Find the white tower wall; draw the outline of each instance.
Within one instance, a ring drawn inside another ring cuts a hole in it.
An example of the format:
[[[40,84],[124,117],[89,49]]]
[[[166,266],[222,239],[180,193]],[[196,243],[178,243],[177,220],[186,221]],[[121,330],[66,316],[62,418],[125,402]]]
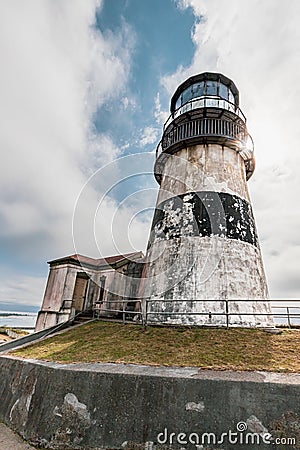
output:
[[[227,147],[216,144],[190,146],[181,150],[168,158],[165,164],[152,227],[147,256],[148,264],[145,296],[150,300],[148,307],[149,311],[157,313],[149,316],[150,320],[171,323],[226,325],[226,307],[231,314],[229,321],[230,325],[245,326],[267,326],[273,323],[268,315],[258,315],[271,313],[269,302],[250,302],[241,300],[268,300],[268,290],[245,175],[245,163],[239,153]],[[211,220],[216,220],[213,216],[219,212],[220,216],[215,225],[215,230],[199,228],[199,221],[208,217],[211,208]],[[199,210],[204,202],[206,206],[205,212]],[[226,304],[226,300],[237,300],[231,301]],[[202,313],[196,316],[194,312]],[[172,314],[158,314],[168,312]]]
[[[266,279],[247,183],[255,168],[253,148],[248,148],[248,142],[251,138],[247,131],[245,117],[239,108],[239,93],[233,82],[221,74],[205,73],[190,78],[179,86],[171,101],[171,115],[165,125],[162,140],[158,148],[155,172],[160,187],[148,245],[143,286],[143,296],[147,302],[148,320],[169,323],[206,325],[259,326],[273,326]]]

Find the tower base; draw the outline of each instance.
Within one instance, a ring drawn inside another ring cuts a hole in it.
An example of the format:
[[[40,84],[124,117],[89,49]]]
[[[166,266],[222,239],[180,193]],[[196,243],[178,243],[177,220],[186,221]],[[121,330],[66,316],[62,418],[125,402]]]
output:
[[[259,248],[245,242],[213,236],[214,237],[183,237],[166,241],[156,241],[151,247],[148,254],[149,262],[145,297],[147,297],[147,322],[182,325],[257,327],[274,327],[274,323],[270,304],[268,300],[268,293]]]

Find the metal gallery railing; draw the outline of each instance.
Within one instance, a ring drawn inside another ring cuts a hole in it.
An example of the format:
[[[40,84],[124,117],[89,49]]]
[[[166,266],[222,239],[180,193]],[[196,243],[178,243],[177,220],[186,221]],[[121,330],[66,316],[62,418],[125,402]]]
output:
[[[246,118],[241,109],[234,104],[225,99],[219,97],[211,96],[204,96],[202,97],[194,98],[178,108],[169,116],[164,125],[164,132],[172,122],[174,120],[181,115],[199,109],[209,108],[213,108],[222,109],[233,113],[245,122],[246,122]]]
[[[242,148],[247,146],[248,136],[249,136],[245,125],[224,119],[214,118],[199,118],[195,119],[191,118],[186,122],[178,125],[170,130],[164,133],[161,143],[161,151],[166,152],[173,146],[183,141],[195,138],[203,137],[214,137],[223,138],[239,142],[241,147]],[[159,149],[158,147],[156,156],[159,157]]]
[[[214,325],[213,317],[224,317],[224,322],[218,326],[229,328],[232,324],[236,326],[230,319],[239,316],[244,316],[269,317],[274,319],[275,325],[293,327],[300,327],[300,300],[287,301],[281,300],[268,300],[267,302],[273,303],[269,312],[257,312],[254,307],[253,312],[244,312],[242,309],[236,313],[230,310],[230,303],[266,303],[266,300],[257,299],[241,300],[213,300],[203,299],[193,300],[189,299],[183,300],[145,300],[118,300],[104,301],[94,309],[94,317],[103,318],[109,318],[109,320],[116,320],[125,323],[139,323],[144,326],[156,324],[166,324],[165,317],[172,317],[204,316],[212,321],[206,325]],[[202,302],[200,303],[213,302],[223,303],[223,310],[201,311],[176,311],[172,308],[168,310],[166,307],[173,303],[179,304],[185,302]],[[153,309],[154,306],[161,305],[157,311]],[[274,303],[280,303],[280,306],[275,306]],[[131,307],[127,308],[129,302]],[[134,302],[134,308],[131,306]],[[199,324],[204,327],[205,324]]]

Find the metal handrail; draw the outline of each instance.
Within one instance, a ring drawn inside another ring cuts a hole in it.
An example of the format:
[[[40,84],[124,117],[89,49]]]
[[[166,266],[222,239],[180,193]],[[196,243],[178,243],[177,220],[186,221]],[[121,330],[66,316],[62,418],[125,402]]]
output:
[[[54,333],[65,327],[68,323],[70,323],[74,322],[75,318],[76,318],[81,315],[83,311],[78,312],[78,313],[71,317],[66,321],[59,323],[56,327],[52,329],[47,333],[44,336],[43,334],[43,338],[44,338],[49,335]]]
[[[143,310],[142,300],[138,299],[127,300],[121,299],[114,299],[116,300],[111,300],[103,301],[100,308],[93,308],[94,314],[94,318],[96,313],[98,318],[101,317],[101,314],[106,313],[117,313],[122,314],[122,319],[123,323],[126,323],[126,315],[133,316],[141,316],[141,322],[144,327],[144,321],[143,317],[144,315],[142,310]],[[131,302],[139,303],[139,307],[140,309],[136,311],[126,310],[125,304],[126,305]],[[113,307],[106,307],[106,305],[110,305],[111,304],[120,304],[122,305],[122,309],[118,309]],[[97,301],[94,305],[98,303]]]
[[[171,122],[182,114],[192,111],[196,109],[209,108],[214,108],[223,109],[234,113],[246,123],[246,118],[241,109],[234,104],[225,99],[219,97],[211,96],[203,96],[201,97],[193,98],[175,110],[168,118],[164,125],[164,132]]]
[[[293,324],[291,319],[299,319],[299,327],[300,325],[300,313],[292,313],[289,309],[296,309],[300,311],[300,301],[298,306],[271,306],[272,312],[266,312],[260,313],[255,311],[251,312],[230,312],[229,305],[232,302],[251,303],[260,302],[278,302],[283,303],[283,300],[246,299],[239,300],[235,299],[233,300],[225,299],[220,301],[224,301],[224,310],[220,312],[214,311],[208,312],[188,311],[190,312],[180,311],[175,312],[171,311],[149,311],[149,304],[158,303],[173,303],[181,301],[204,302],[211,302],[214,300],[208,299],[194,299],[166,300],[162,299],[158,300],[150,300],[146,299],[142,301],[138,299],[136,300],[140,305],[140,310],[136,311],[126,311],[124,308],[126,300],[121,300],[122,305],[122,309],[112,308],[105,308],[100,312],[122,313],[123,323],[127,322],[125,315],[127,314],[130,316],[136,315],[141,317],[141,321],[144,326],[154,323],[156,324],[164,321],[154,321],[148,320],[149,316],[153,316],[157,315],[162,317],[167,315],[172,316],[225,316],[227,329],[230,325],[230,317],[239,316],[260,316],[287,319],[287,323],[288,327],[297,326],[297,324]],[[276,309],[286,309],[287,313],[286,314],[282,312],[277,314],[273,311]],[[110,301],[107,303],[114,303]]]
[[[167,151],[169,148],[182,141],[198,137],[220,137],[240,142],[241,148],[245,148],[247,143],[248,137],[249,136],[245,125],[239,124],[225,119],[211,118],[191,119],[187,122],[183,123],[173,128],[169,131],[164,133],[161,143],[161,148],[162,152]],[[248,149],[251,154],[253,149]],[[157,152],[159,149],[158,145]]]

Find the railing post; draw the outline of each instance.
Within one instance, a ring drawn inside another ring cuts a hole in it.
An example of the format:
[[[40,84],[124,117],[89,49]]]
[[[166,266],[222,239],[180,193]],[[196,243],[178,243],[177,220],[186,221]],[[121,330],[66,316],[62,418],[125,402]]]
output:
[[[141,311],[142,325],[144,329],[147,327],[147,311],[148,305],[147,307],[148,302],[147,298],[142,298],[141,301]]]
[[[229,310],[228,305],[228,301],[226,298],[225,302],[226,314],[226,328],[229,329]]]
[[[288,323],[288,327],[291,328],[290,313],[289,314],[290,310],[289,312],[289,307],[287,307],[287,315]]]
[[[147,326],[147,322],[148,306],[148,300],[146,297],[145,304],[145,310],[144,325],[145,330]]]

